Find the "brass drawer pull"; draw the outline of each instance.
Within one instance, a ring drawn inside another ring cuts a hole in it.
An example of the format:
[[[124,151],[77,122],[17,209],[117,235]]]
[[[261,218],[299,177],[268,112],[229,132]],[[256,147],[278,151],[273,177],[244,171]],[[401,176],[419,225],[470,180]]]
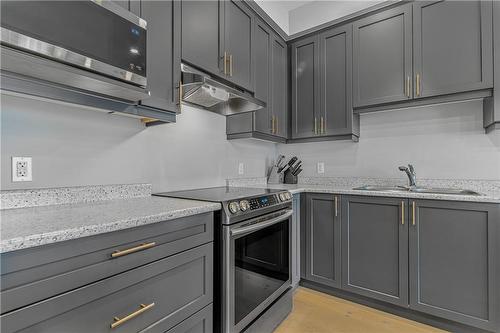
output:
[[[229,56],[229,76],[232,77],[233,75],[233,56],[231,53]]]
[[[416,95],[417,97],[420,96],[421,92],[420,81],[421,81],[420,76],[420,74],[417,74],[416,77]]]
[[[401,204],[401,222],[402,220],[401,224],[404,225],[405,221],[404,214],[405,214],[404,209],[404,201],[402,201]]]
[[[314,134],[318,134],[317,125],[317,119],[315,116],[314,121]]]
[[[122,318],[116,317],[114,317],[114,321],[111,325],[112,329],[117,327],[131,319],[154,307],[155,303],[152,303],[148,305],[142,304],[140,304],[140,309]]]
[[[414,226],[416,223],[415,217],[416,213],[415,214],[416,207],[415,207],[416,205],[414,200],[412,203],[412,225]]]
[[[335,217],[339,216],[338,215],[338,197],[336,196],[334,197],[335,211]]]
[[[224,75],[227,75],[227,51],[224,52],[223,63],[223,71]]]
[[[134,247],[124,250],[118,250],[114,251],[111,255],[112,258],[115,258],[130,254],[135,252],[151,248],[155,246],[156,244],[155,242],[152,242],[148,243],[144,243],[138,246]]]

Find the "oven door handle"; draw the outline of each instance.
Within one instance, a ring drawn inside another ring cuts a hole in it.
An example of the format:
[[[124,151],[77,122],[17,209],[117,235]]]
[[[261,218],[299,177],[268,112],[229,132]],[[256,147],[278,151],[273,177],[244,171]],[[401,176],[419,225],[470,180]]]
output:
[[[256,231],[281,222],[291,217],[293,213],[293,210],[289,209],[283,214],[274,218],[267,220],[268,221],[258,223],[248,226],[241,227],[233,229],[230,232],[231,236],[236,236],[247,233]]]

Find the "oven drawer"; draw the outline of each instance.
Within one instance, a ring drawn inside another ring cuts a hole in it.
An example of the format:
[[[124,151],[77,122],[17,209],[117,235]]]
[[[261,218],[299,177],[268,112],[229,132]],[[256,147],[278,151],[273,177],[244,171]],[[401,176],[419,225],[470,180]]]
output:
[[[209,243],[198,247],[86,286],[1,316],[1,331],[6,333],[15,331],[30,332],[52,332],[57,333],[70,332],[75,333],[82,332],[136,332],[144,329],[161,320],[163,327],[167,330],[212,302],[213,297],[212,282],[213,244]]]
[[[1,255],[1,312],[5,313],[108,277],[189,249],[213,241],[213,213],[207,213],[114,232],[57,243],[30,249],[10,252]]]
[[[164,323],[161,321],[142,332],[145,333],[209,333],[213,332],[213,303],[204,308],[182,322],[166,331]]]

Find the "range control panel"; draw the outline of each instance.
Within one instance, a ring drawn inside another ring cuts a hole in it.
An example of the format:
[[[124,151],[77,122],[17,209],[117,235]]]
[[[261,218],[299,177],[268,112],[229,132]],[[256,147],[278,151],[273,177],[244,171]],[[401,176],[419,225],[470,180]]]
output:
[[[269,195],[236,201],[232,201],[228,203],[228,208],[231,214],[235,214],[241,211],[242,212],[249,210],[251,211],[275,205],[284,202],[288,201],[292,199],[292,195],[288,192],[284,192],[277,194]]]

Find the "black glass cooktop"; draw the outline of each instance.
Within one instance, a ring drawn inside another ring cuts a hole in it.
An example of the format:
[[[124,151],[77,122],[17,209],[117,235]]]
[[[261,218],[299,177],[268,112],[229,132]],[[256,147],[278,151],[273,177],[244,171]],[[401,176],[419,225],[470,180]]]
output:
[[[210,188],[206,188],[180,191],[157,193],[153,195],[159,196],[172,197],[196,200],[219,202],[224,202],[256,196],[262,196],[280,192],[283,192],[283,190],[260,188],[232,187],[212,187]]]

